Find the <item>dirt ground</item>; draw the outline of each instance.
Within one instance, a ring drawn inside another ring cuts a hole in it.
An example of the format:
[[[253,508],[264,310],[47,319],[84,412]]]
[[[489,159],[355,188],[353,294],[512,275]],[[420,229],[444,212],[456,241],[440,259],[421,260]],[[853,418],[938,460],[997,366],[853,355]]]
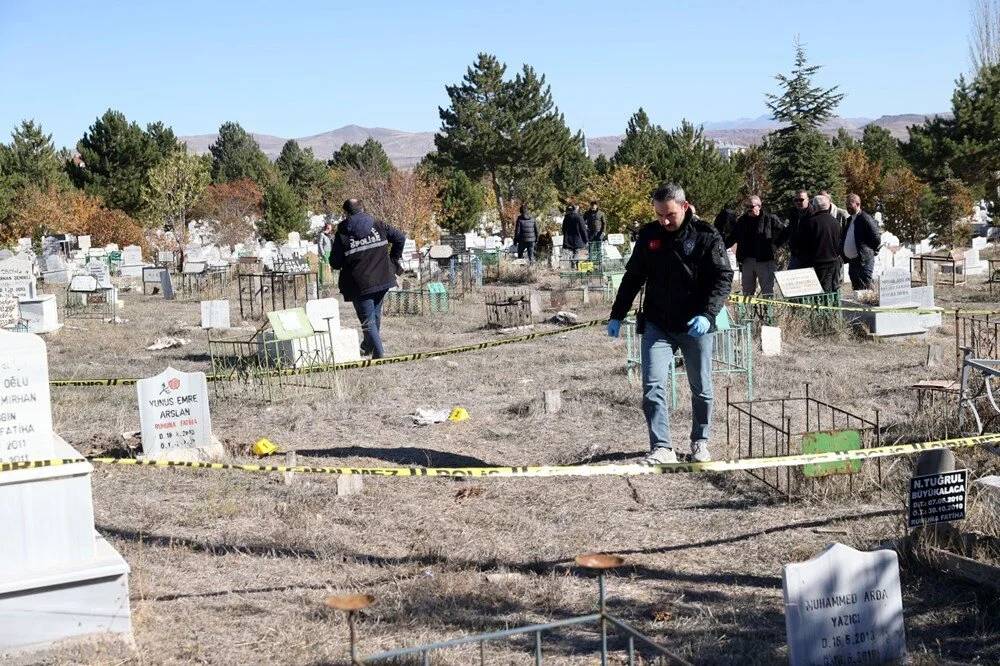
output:
[[[273,474],[97,466],[92,479],[97,528],[129,562],[135,649],[104,643],[78,645],[20,659],[22,663],[169,664],[290,664],[347,663],[347,627],[342,615],[324,608],[323,599],[331,593],[365,592],[377,601],[357,618],[361,655],[594,611],[597,582],[572,564],[575,555],[593,550],[621,554],[627,563],[608,577],[610,610],[693,664],[766,664],[787,662],[781,579],[783,564],[809,559],[834,540],[862,548],[905,535],[903,486],[914,461],[900,457],[887,472],[883,494],[862,488],[787,502],[744,473],[619,477],[460,480],[364,478],[363,493],[338,498],[335,476],[297,476],[289,486]],[[343,400],[331,390],[290,387],[279,402],[212,396],[213,430],[241,462],[254,460],[245,450],[265,436],[306,464],[372,466],[464,466],[554,464],[634,460],[648,448],[638,386],[626,378],[624,345],[594,327],[518,344],[430,360],[341,372]],[[755,398],[799,395],[808,381],[811,395],[866,416],[879,409],[884,444],[955,435],[946,411],[918,415],[911,382],[954,376],[954,325],[947,320],[928,340],[945,348],[945,368],[927,369],[925,339],[875,342],[846,333],[814,339],[787,328],[782,357],[755,356]],[[62,331],[47,337],[51,377],[151,376],[166,368],[209,370],[207,334],[199,329],[199,302],[169,302],[133,291],[124,295],[123,325],[70,319]],[[905,560],[902,573],[908,651],[914,663],[1000,663],[1000,601],[994,593]],[[139,428],[135,387],[52,389],[55,430],[85,454],[121,449],[121,434]],[[500,337],[486,328],[482,294],[472,292],[443,315],[386,318],[383,329],[389,354],[445,347]],[[598,634],[588,628],[545,635],[544,664],[597,664]],[[522,638],[489,644],[486,661],[491,664],[533,664],[533,641]],[[938,304],[1000,308],[981,285],[938,289]],[[418,428],[406,416],[419,407],[446,408],[465,406],[471,420]],[[725,456],[725,376],[716,380],[714,454]],[[686,442],[690,418],[686,385],[671,424],[677,443]],[[958,457],[977,474],[998,473],[1000,458],[964,452]],[[541,412],[541,394],[545,389],[563,390],[563,409],[552,416]],[[167,333],[191,340],[184,347],[152,352],[144,347]],[[473,652],[451,651],[434,655],[434,664],[472,664]],[[572,307],[582,320],[607,316],[609,305]],[[613,639],[614,663],[623,663],[623,643]],[[741,380],[732,380],[733,399],[746,397]],[[357,325],[352,311],[342,311],[344,325]]]

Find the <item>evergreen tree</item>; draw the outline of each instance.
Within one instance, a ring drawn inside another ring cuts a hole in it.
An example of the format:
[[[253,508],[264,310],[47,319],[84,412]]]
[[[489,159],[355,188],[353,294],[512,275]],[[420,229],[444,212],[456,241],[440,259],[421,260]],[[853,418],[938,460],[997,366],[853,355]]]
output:
[[[952,118],[936,117],[909,129],[910,141],[902,145],[903,153],[917,175],[933,184],[956,176],[972,187],[977,196],[996,197],[1000,181],[1000,86],[1000,64],[981,67],[973,81],[966,81],[964,77],[959,78],[952,99]]]
[[[795,63],[790,76],[778,74],[776,78],[782,91],[779,95],[767,94],[767,105],[775,119],[785,124],[769,134],[765,143],[768,155],[769,177],[772,188],[772,199],[778,210],[790,208],[793,195],[798,189],[806,189],[812,192],[827,190],[838,200],[842,197],[843,190],[836,150],[817,128],[832,117],[843,96],[835,88],[824,89],[812,85],[812,77],[821,67],[817,65],[808,65],[803,44],[796,43]]]
[[[308,229],[306,208],[292,188],[281,178],[276,178],[264,188],[263,198],[264,218],[258,226],[258,231],[264,240],[280,241],[286,238],[288,233],[294,231],[305,233]]]
[[[472,180],[463,171],[454,171],[446,181],[440,193],[442,221],[442,227],[454,233],[462,233],[474,230],[485,207],[485,190],[481,183]]]
[[[273,176],[272,165],[255,140],[237,122],[224,122],[220,127],[216,141],[209,148],[213,158],[212,169],[212,181],[218,183],[249,178],[263,189]]]
[[[771,208],[769,201],[770,193],[770,183],[768,179],[768,166],[766,160],[766,152],[762,146],[749,146],[744,150],[737,152],[731,159],[740,180],[739,194],[728,203],[734,207],[741,205],[749,196],[757,196],[761,198],[767,208]]]
[[[186,150],[175,150],[159,164],[151,170],[146,195],[146,207],[154,221],[178,230],[185,230],[188,215],[210,182],[211,159],[206,156],[187,155]]]
[[[551,178],[561,197],[565,200],[575,200],[586,187],[588,179],[596,173],[594,164],[586,155],[583,136],[580,132],[575,138],[575,145],[564,153],[556,164],[552,172]]]
[[[851,135],[845,127],[838,127],[836,135],[832,139],[831,143],[834,148],[841,152],[856,148],[858,143]]]
[[[640,107],[629,119],[623,140],[612,157],[611,163],[615,165],[627,165],[649,169],[652,174],[658,177],[663,170],[664,152],[668,134],[658,125],[653,125],[644,109]]]
[[[889,171],[904,165],[898,142],[886,128],[870,123],[864,127],[861,143],[861,147],[868,159],[873,163],[881,164],[881,171],[883,175]]]
[[[464,171],[472,178],[486,177],[493,191],[493,199],[505,233],[510,229],[509,204],[520,192],[532,191],[535,198],[544,187],[538,188],[541,180],[548,179],[566,154],[578,149],[579,138],[574,138],[553,102],[550,87],[545,84],[545,79],[527,65],[511,80],[505,80],[506,66],[494,56],[482,52],[463,78],[462,84],[446,86],[451,106],[438,109],[442,124],[434,140],[440,158],[452,167]]]
[[[611,163],[604,154],[599,154],[594,161],[594,168],[597,175],[605,175],[611,170]]]
[[[373,169],[387,177],[394,170],[391,162],[382,145],[370,136],[363,144],[355,144],[345,143],[333,154],[332,159],[327,162],[329,166],[340,169],[357,169],[362,170]]]
[[[50,135],[44,133],[41,126],[30,120],[24,120],[12,133],[12,143],[8,146],[0,146],[0,171],[6,178],[9,187],[15,188],[27,185],[33,185],[44,191],[54,187],[62,189],[69,186],[69,181],[64,169],[64,163],[55,149]]]
[[[67,170],[74,184],[89,193],[101,196],[109,208],[122,210],[131,217],[140,217],[146,214],[144,197],[150,171],[163,160],[171,145],[176,146],[176,139],[172,145],[168,139],[174,134],[158,123],[148,126],[150,131],[144,131],[134,122],[129,122],[121,112],[110,109],[95,121],[77,144],[80,160],[67,162]]]
[[[291,140],[286,142],[275,164],[276,168],[307,207],[313,210],[321,210],[330,183],[330,179],[325,164],[320,160],[316,159],[311,148],[301,149],[297,142]]]
[[[732,163],[721,156],[714,142],[704,136],[702,127],[697,127],[683,119],[681,127],[667,134],[658,171],[653,174],[658,180],[674,182],[682,185],[689,200],[695,205],[700,217],[711,220],[725,205],[731,202],[739,187],[739,176]]]

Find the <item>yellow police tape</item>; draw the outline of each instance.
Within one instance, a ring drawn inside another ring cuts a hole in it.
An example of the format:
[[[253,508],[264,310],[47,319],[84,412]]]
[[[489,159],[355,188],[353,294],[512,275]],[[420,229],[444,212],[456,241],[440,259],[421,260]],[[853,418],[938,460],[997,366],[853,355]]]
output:
[[[750,297],[731,293],[730,298],[731,302],[749,305],[770,305],[813,310],[822,310],[867,313],[880,313],[934,314],[949,315],[963,314],[970,315],[1000,315],[1000,310],[953,309],[909,307],[875,306],[840,306],[804,303],[758,297]]]
[[[103,457],[16,462],[0,464],[0,472],[91,462],[102,464],[164,468],[173,467],[212,470],[229,470],[260,473],[289,472],[308,474],[358,475],[393,477],[544,477],[577,476],[624,476],[679,473],[717,472],[758,469],[878,458],[917,453],[935,449],[951,449],[968,448],[1000,441],[1000,434],[985,435],[846,451],[721,461],[678,463],[658,465],[628,464],[588,465],[439,468],[400,467],[392,468],[288,466],[228,463],[145,460]],[[309,451],[301,451],[301,455],[308,455]]]
[[[297,376],[339,370],[370,367],[414,361],[463,353],[523,342],[604,324],[607,319],[595,319],[547,331],[534,332],[512,337],[437,350],[431,350],[375,359],[368,359],[298,368],[278,369],[257,373],[258,377]],[[138,378],[89,378],[87,379],[54,379],[49,382],[50,386],[65,387],[121,386],[137,384]],[[207,381],[212,382],[239,378],[228,374],[206,374]]]

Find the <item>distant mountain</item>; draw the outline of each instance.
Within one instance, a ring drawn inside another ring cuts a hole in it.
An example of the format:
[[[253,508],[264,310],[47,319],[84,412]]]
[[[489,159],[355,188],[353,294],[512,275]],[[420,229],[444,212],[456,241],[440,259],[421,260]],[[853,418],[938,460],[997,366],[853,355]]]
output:
[[[372,137],[381,143],[391,161],[399,168],[412,168],[428,153],[434,150],[433,132],[408,132],[384,128],[368,128],[355,125],[348,125],[328,132],[294,139],[304,148],[312,148],[317,158],[327,160],[345,143],[359,144]],[[780,125],[767,116],[705,123],[705,135],[720,143],[747,146],[759,143],[766,134]],[[842,127],[855,137],[860,137],[865,126],[871,123],[888,129],[897,139],[908,139],[907,126],[922,123],[926,118],[944,114],[903,114],[882,116],[874,120],[863,118],[834,118],[827,122],[821,130],[831,137]],[[601,154],[611,157],[624,137],[614,136],[588,137],[587,142],[591,157]],[[271,160],[276,159],[287,139],[271,135],[251,134]],[[217,139],[217,133],[180,137],[191,152],[199,154],[207,152],[209,147]]]

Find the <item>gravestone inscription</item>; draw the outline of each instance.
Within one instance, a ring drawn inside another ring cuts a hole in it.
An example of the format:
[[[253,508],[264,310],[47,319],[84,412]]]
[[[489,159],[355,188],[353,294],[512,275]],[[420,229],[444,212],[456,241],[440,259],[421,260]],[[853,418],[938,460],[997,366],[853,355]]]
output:
[[[143,453],[152,458],[163,457],[180,449],[210,448],[212,435],[206,376],[201,372],[187,373],[169,367],[158,375],[137,381],[137,388]]]
[[[968,470],[957,470],[936,474],[916,476],[911,478],[910,483],[908,510],[908,524],[911,529],[923,525],[960,520],[965,518],[968,481]]]
[[[54,449],[46,346],[42,339],[33,333],[17,333],[0,331],[0,463],[19,462],[52,458]]]

